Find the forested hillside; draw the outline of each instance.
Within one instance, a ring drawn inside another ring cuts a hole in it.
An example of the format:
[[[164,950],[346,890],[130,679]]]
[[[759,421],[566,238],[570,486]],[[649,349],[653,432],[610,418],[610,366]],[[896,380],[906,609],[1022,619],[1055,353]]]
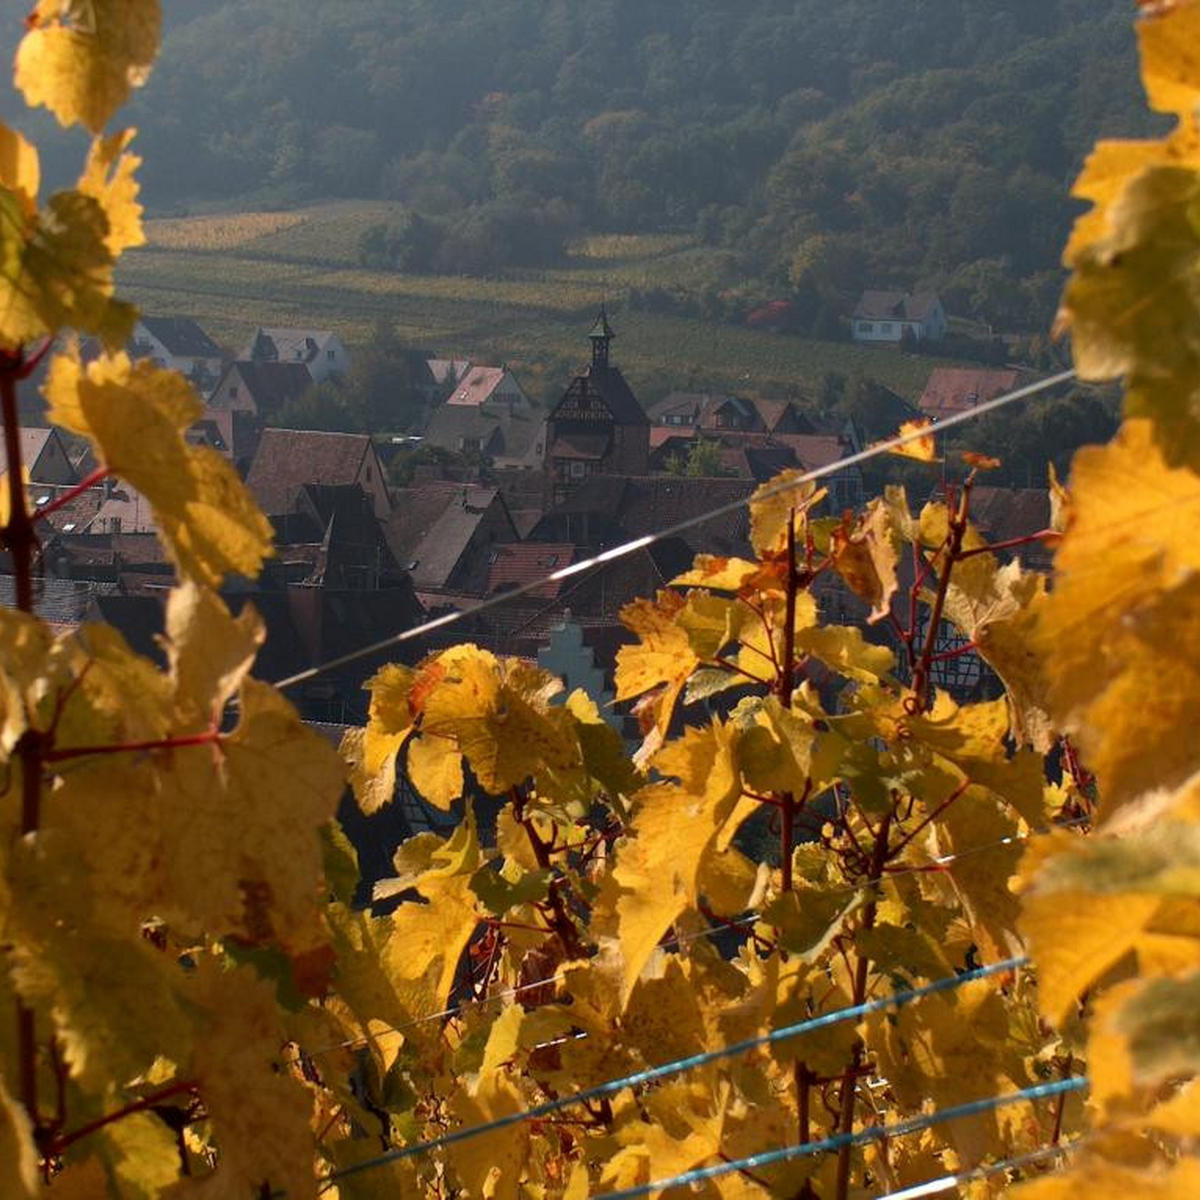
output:
[[[581,232],[688,231],[731,251],[729,277],[751,277],[794,289],[802,325],[814,330],[864,285],[937,286],[953,311],[1011,329],[1044,327],[1061,283],[1056,261],[1073,211],[1064,194],[1090,136],[1138,132],[1129,0],[920,0],[906,5],[884,0],[414,0],[167,0],[167,35],[159,67],[134,104],[152,211],[288,206],[338,196],[392,200],[396,217],[363,249],[375,266],[481,275],[557,261],[567,238]],[[21,32],[16,12],[5,20],[11,41]]]

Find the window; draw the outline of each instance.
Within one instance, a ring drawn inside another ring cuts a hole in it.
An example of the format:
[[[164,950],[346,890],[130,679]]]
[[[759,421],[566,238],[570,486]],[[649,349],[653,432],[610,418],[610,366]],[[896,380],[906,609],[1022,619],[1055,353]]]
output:
[[[478,451],[480,448],[480,439],[477,437],[462,437],[460,445],[460,449],[464,451]]]
[[[237,399],[239,394],[238,384],[229,384],[228,392],[230,399]]]
[[[858,332],[865,334],[872,334],[874,331],[874,326],[872,322],[860,321],[858,324]]]
[[[336,354],[336,350],[332,349],[327,349],[326,354],[327,360],[331,361],[335,361],[337,356]]]
[[[570,473],[573,478],[582,478],[585,473],[585,463],[577,460],[570,463]]]
[[[110,517],[109,524],[109,530],[111,533],[118,534],[121,532],[122,524],[122,519],[118,516]]]
[[[894,324],[891,322],[884,322],[881,327],[881,332],[886,335],[891,335],[894,331]]]

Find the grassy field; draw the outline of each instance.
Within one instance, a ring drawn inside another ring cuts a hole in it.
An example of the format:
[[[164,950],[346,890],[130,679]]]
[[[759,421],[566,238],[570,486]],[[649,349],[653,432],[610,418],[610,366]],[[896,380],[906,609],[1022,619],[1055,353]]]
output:
[[[364,230],[388,215],[384,204],[341,203],[286,213],[247,213],[152,220],[147,223],[148,246],[125,255],[120,276],[121,287],[149,313],[192,315],[229,348],[240,348],[258,324],[305,324],[337,329],[351,345],[362,342],[379,316],[393,320],[403,340],[443,355],[507,362],[520,372],[534,394],[552,395],[587,352],[586,335],[601,296],[607,296],[618,335],[614,357],[647,400],[669,389],[723,388],[762,395],[810,388],[827,372],[863,372],[911,398],[920,392],[935,361],[887,350],[813,341],[629,308],[623,302],[631,287],[697,288],[725,265],[722,254],[675,235],[591,237],[573,246],[569,263],[560,269],[517,273],[505,279],[405,275],[364,269],[357,264],[358,240]]]

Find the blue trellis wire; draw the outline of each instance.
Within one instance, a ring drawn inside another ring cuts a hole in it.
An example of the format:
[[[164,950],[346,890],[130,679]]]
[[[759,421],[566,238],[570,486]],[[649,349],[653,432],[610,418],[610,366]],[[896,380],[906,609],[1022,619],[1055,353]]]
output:
[[[627,1088],[654,1082],[768,1045],[787,1040],[874,1013],[895,1009],[929,996],[954,990],[969,983],[1019,969],[1027,964],[1028,958],[1020,956],[939,980],[924,986],[899,992],[825,1014],[716,1049],[673,1061],[619,1078],[482,1124],[453,1131],[435,1138],[405,1146],[333,1172],[321,1182],[325,1187],[345,1178],[386,1164],[429,1153],[434,1150],[499,1131],[530,1120],[539,1119],[573,1105],[603,1098]]]
[[[935,1125],[992,1111],[1019,1102],[1039,1100],[1082,1090],[1087,1087],[1087,1079],[1076,1077],[1033,1086],[1014,1093],[982,1099],[942,1109],[930,1114],[889,1124],[881,1124],[811,1142],[759,1153],[737,1160],[694,1169],[672,1177],[599,1195],[595,1200],[631,1200],[667,1189],[695,1184],[735,1172],[754,1170],[798,1158],[839,1150],[847,1146],[856,1146],[883,1138],[892,1138],[922,1131]]]

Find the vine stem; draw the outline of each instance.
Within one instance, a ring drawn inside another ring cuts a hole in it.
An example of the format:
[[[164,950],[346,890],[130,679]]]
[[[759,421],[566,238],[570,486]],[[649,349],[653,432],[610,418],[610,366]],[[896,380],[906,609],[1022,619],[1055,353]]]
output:
[[[968,525],[969,499],[972,482],[969,477],[964,483],[961,498],[950,519],[946,541],[942,551],[944,558],[938,576],[938,585],[929,619],[929,625],[922,652],[912,676],[913,701],[917,712],[923,711],[927,705],[929,673],[933,662],[938,629],[941,623],[953,569],[961,557],[962,545]]]
[[[777,696],[782,707],[790,709],[795,683],[795,623],[799,577],[796,566],[795,508],[789,514],[787,533],[787,568],[783,650],[777,682]],[[780,796],[781,890],[786,893],[794,889],[793,866],[796,809],[794,793],[787,791]]]
[[[837,1134],[847,1134],[852,1130],[858,1079],[862,1069],[864,1044],[860,1039],[855,1046],[850,1066],[842,1079],[838,1103]],[[883,875],[888,858],[891,814],[883,818],[874,841],[871,864],[868,879],[876,886]],[[839,1149],[834,1197],[838,1200],[848,1200],[852,1145],[846,1144]],[[869,956],[860,953],[856,965],[852,1001],[855,1006],[865,1003],[869,974]],[[869,930],[874,928],[878,909],[877,898],[875,892],[864,908],[862,929]]]
[[[558,878],[550,883],[549,896],[551,910],[550,921],[553,931],[557,934],[569,956],[573,958],[582,958],[587,956],[578,931],[567,909],[562,897]],[[524,815],[524,799],[519,788],[513,787],[509,794],[514,807],[514,816],[525,831],[540,869],[553,870],[550,847],[539,835],[533,821]]]
[[[176,1096],[186,1094],[195,1094],[197,1089],[195,1083],[180,1081],[105,1116],[92,1121],[53,1140],[47,1149],[47,1156],[60,1155],[72,1145],[111,1124],[154,1107]]]
[[[12,561],[17,609],[32,616],[34,609],[33,562],[38,542],[26,501],[17,398],[17,383],[27,370],[24,355],[19,351],[0,356],[0,405],[2,409],[8,470],[9,516],[3,531],[3,539]],[[34,1131],[40,1130],[40,1117],[38,1109],[36,1025],[34,1011],[18,999],[16,1005],[19,1095]],[[40,822],[40,797],[44,747],[43,735],[28,729],[17,742],[15,751],[20,763],[22,788],[21,833],[25,837],[36,832]]]

